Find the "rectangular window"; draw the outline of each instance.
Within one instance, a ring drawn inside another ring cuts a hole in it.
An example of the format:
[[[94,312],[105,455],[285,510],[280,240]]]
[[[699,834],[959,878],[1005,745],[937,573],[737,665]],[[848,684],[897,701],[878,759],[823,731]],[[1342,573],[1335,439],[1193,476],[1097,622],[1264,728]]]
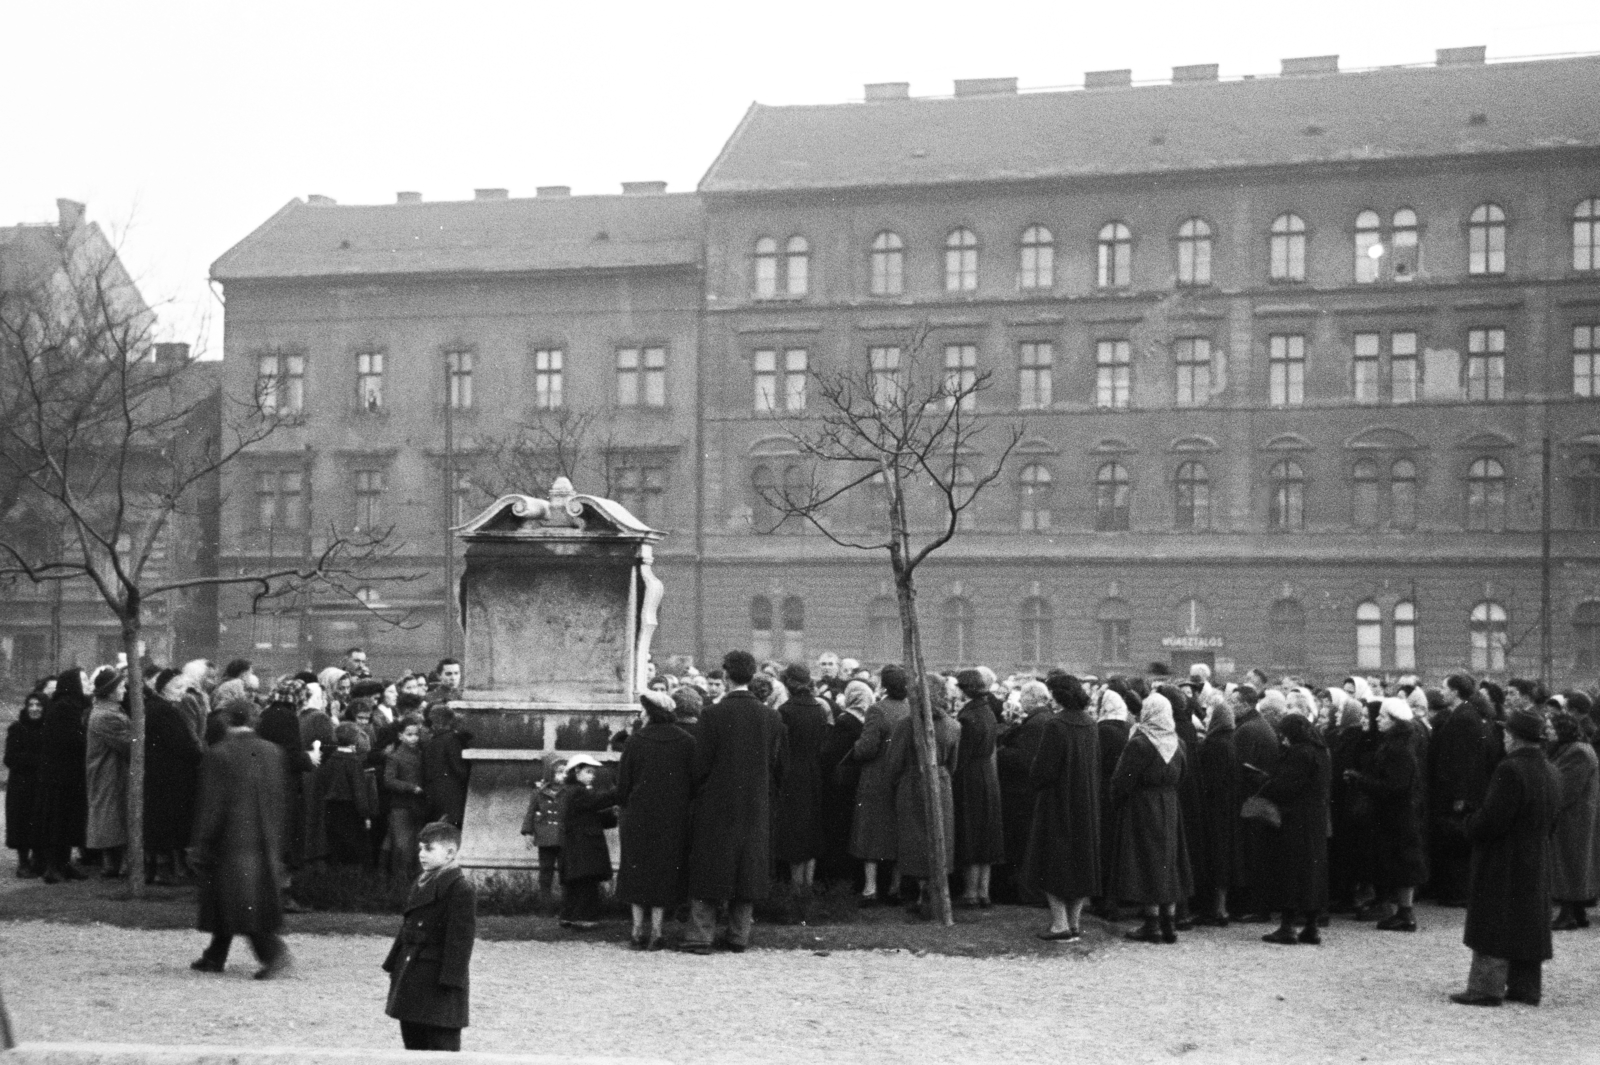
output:
[[[1505,332],[1503,328],[1473,328],[1468,333],[1467,400],[1491,401],[1504,399],[1505,353]]]
[[[1301,406],[1304,401],[1305,352],[1305,336],[1297,334],[1283,335],[1271,335],[1269,342],[1269,375],[1270,401],[1273,406]]]
[[[1097,345],[1096,407],[1122,409],[1129,406],[1131,388],[1130,343],[1125,340],[1100,340]]]
[[[355,475],[354,495],[355,511],[354,524],[356,529],[370,531],[379,527],[383,521],[383,496],[386,489],[386,476],[382,470],[356,470]]]
[[[261,409],[265,412],[292,415],[302,413],[304,406],[304,385],[305,357],[300,355],[269,355],[258,358],[257,394]]]
[[[892,406],[899,401],[901,394],[900,364],[901,350],[898,346],[878,346],[869,348],[869,359],[873,382],[873,401],[880,406]]]
[[[534,350],[535,396],[535,408],[551,410],[562,407],[564,390],[564,351],[557,348],[542,348]]]
[[[1391,402],[1395,404],[1409,404],[1417,401],[1419,389],[1418,352],[1417,333],[1408,331],[1392,333],[1390,340],[1390,366]]]
[[[446,357],[448,380],[448,402],[450,407],[457,410],[469,410],[474,406],[473,387],[473,369],[474,357],[471,351],[447,352]]]
[[[806,349],[787,349],[784,354],[784,386],[783,390],[785,409],[790,412],[799,412],[804,410],[806,405],[806,384],[808,372],[808,353]]]
[[[296,530],[304,527],[306,517],[303,505],[302,481],[303,473],[300,469],[260,471],[256,477],[256,507],[253,515],[255,528],[260,531],[275,529]]]
[[[953,405],[959,394],[962,411],[971,411],[976,409],[976,394],[973,390],[976,382],[976,364],[977,346],[970,344],[945,345],[944,355],[946,402],[947,407]]]
[[[1188,407],[1204,405],[1208,402],[1212,389],[1211,380],[1212,358],[1209,338],[1180,338],[1175,343],[1176,399],[1178,405]]]
[[[772,349],[759,349],[754,352],[753,361],[754,394],[755,410],[764,414],[777,409],[776,391],[777,387],[777,352]]]
[[[662,521],[661,502],[664,494],[665,470],[655,465],[624,460],[616,469],[614,489],[617,501],[622,503],[636,518],[648,525]]]
[[[618,348],[616,354],[617,378],[616,405],[624,407],[665,407],[665,382],[666,348],[658,346],[640,348]]]
[[[1100,621],[1101,649],[1101,663],[1122,663],[1130,660],[1130,621],[1126,619],[1109,619]]]
[[[808,355],[806,349],[789,349],[783,352],[783,364],[780,389],[778,351],[774,349],[759,349],[754,352],[753,367],[755,394],[755,408],[757,412],[771,412],[779,409],[780,401],[785,411],[798,412],[805,410]]]
[[[1354,337],[1353,378],[1354,398],[1357,403],[1374,404],[1379,401],[1379,360],[1381,345],[1381,333],[1357,333]]]
[[[383,353],[358,353],[357,361],[358,409],[372,414],[381,411],[384,405],[383,385],[385,357]]]
[[[1053,345],[1046,342],[1025,342],[1019,345],[1019,408],[1024,409],[1047,409],[1052,405]]]
[[[1382,622],[1358,620],[1356,629],[1357,643],[1356,666],[1361,669],[1382,669]]]
[[[1582,324],[1574,327],[1572,344],[1573,366],[1573,389],[1575,395],[1586,397],[1600,396],[1600,324]]]

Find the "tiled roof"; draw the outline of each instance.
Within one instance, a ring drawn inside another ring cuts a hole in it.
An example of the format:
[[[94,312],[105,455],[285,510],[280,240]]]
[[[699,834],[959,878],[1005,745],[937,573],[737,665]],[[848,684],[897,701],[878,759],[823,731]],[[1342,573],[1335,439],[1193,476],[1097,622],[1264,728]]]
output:
[[[211,275],[216,280],[418,274],[457,272],[508,273],[686,265],[700,262],[701,214],[695,194],[645,194],[429,202],[350,206],[292,201],[212,264]]]
[[[901,186],[1205,170],[1284,164],[1498,153],[1600,144],[1600,56],[1567,59],[1073,91],[881,101],[821,106],[752,107],[699,186],[706,193]]]

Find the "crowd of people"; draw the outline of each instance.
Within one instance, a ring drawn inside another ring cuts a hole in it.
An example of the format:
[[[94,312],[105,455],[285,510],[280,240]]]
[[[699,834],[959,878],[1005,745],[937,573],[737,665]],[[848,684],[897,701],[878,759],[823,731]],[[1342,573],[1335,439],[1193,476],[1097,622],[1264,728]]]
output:
[[[601,919],[603,883],[633,909],[633,945],[660,949],[666,918],[686,907],[685,950],[747,947],[753,904],[786,879],[803,906],[816,886],[848,880],[864,906],[902,902],[914,917],[928,917],[932,885],[947,877],[958,907],[1047,904],[1051,919],[1040,938],[1067,943],[1082,936],[1085,908],[1110,922],[1136,916],[1127,939],[1168,945],[1192,927],[1277,921],[1266,943],[1317,944],[1335,914],[1400,934],[1417,930],[1417,898],[1468,908],[1467,939],[1475,954],[1473,999],[1495,999],[1493,967],[1478,981],[1477,956],[1510,964],[1511,997],[1537,998],[1537,961],[1549,956],[1550,932],[1583,928],[1600,889],[1600,781],[1593,741],[1600,714],[1589,692],[1548,693],[1536,681],[1481,682],[1462,672],[1427,687],[1416,677],[1350,677],[1328,688],[1252,671],[1241,682],[1217,685],[1203,664],[1181,678],[1153,667],[1148,676],[1015,675],[1001,680],[986,667],[926,676],[932,723],[919,740],[908,671],[894,664],[872,671],[828,653],[814,664],[758,662],[735,651],[710,673],[688,669],[652,675],[636,722],[614,735],[584,736],[593,753],[548,757],[522,829],[540,857],[540,892],[554,901],[559,876],[563,924],[583,930]],[[461,826],[468,774],[451,699],[462,688],[461,663],[446,658],[430,673],[375,680],[357,647],[338,666],[261,683],[249,661],[142,670],[145,709],[144,870],[126,869],[128,729],[125,669],[70,670],[36,687],[7,736],[7,845],[18,850],[18,874],[55,882],[87,875],[72,853],[97,856],[100,876],[142,875],[157,884],[185,878],[205,752],[238,718],[281,751],[283,810],[278,844],[288,870],[326,861],[416,874],[418,829],[435,820]],[[935,808],[946,844],[941,864],[927,844]],[[620,860],[614,869],[606,830],[620,824]],[[926,773],[934,775],[936,803],[924,802]]]

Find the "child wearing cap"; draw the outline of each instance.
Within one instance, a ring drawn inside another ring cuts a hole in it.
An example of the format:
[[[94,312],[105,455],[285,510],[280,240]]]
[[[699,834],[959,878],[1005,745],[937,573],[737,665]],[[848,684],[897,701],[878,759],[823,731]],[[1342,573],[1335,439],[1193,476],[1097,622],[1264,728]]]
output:
[[[404,909],[402,925],[383,967],[391,979],[385,1014],[399,1021],[404,1045],[408,1050],[460,1051],[460,1030],[469,1024],[469,966],[475,939],[475,890],[457,863],[461,830],[441,820],[424,826],[417,834],[418,856],[422,871],[410,891]]]
[[[595,784],[600,762],[590,755],[580,754],[569,760],[566,779],[572,787],[566,796],[562,830],[561,874],[563,901],[560,924],[566,928],[589,929],[597,927],[601,909],[600,884],[611,879],[613,873],[605,830],[617,825],[615,789],[598,790]]]
[[[546,906],[553,897],[553,887],[560,860],[563,818],[563,810],[569,787],[565,782],[566,760],[551,755],[543,782],[535,790],[528,807],[521,831],[537,849],[540,902]]]

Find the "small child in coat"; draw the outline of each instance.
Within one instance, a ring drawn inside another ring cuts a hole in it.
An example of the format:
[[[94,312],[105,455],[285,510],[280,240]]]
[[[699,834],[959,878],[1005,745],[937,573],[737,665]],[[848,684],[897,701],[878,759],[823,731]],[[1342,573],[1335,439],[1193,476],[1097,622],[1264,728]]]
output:
[[[602,909],[600,885],[612,878],[613,872],[605,829],[617,826],[615,788],[597,789],[595,785],[600,763],[593,756],[580,754],[569,761],[566,779],[574,786],[566,796],[563,821],[561,871],[563,898],[560,925],[567,928],[591,929],[597,926]]]
[[[457,863],[461,829],[444,821],[427,824],[417,834],[421,871],[405,903],[402,926],[383,966],[391,979],[385,1014],[399,1021],[404,1045],[407,1050],[460,1051],[460,1030],[469,1024],[469,966],[475,938],[475,890]]]
[[[535,791],[530,801],[521,831],[524,836],[529,836],[538,853],[538,877],[541,902],[547,903],[553,897],[553,887],[560,860],[563,813],[569,787],[564,780],[567,764],[564,759],[554,758],[548,765],[545,779]]]

